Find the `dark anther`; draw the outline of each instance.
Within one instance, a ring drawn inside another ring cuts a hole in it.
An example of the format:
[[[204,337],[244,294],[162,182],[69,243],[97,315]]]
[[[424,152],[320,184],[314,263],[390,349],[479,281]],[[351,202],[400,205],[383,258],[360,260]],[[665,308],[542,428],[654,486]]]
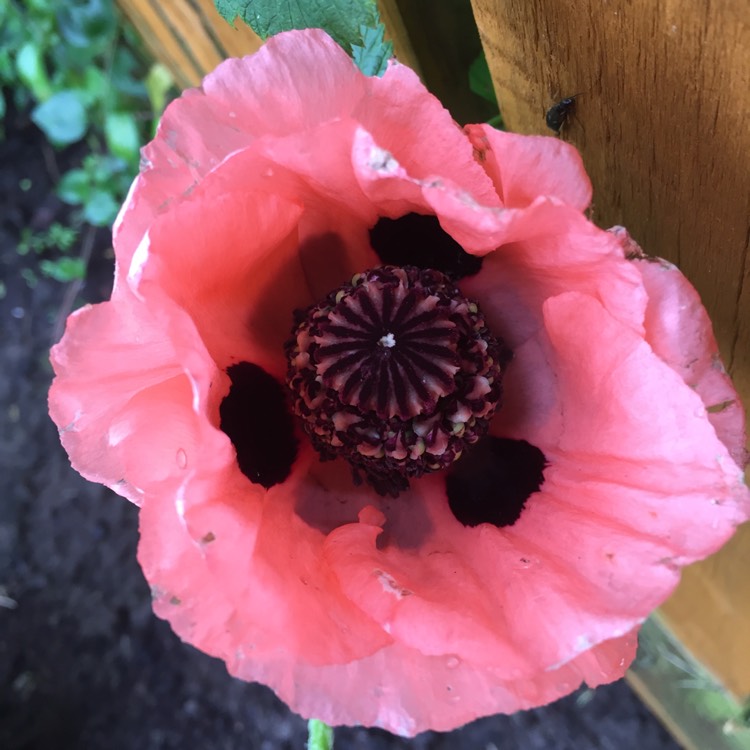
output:
[[[464,455],[455,465],[446,479],[446,487],[451,511],[462,524],[473,527],[482,523],[489,523],[499,527],[512,525],[519,519],[528,497],[539,489],[544,480],[543,473],[546,463],[545,455],[536,447],[525,441],[503,438],[487,437]]]
[[[227,369],[232,384],[229,392],[220,405],[220,428],[230,439],[236,449],[239,468],[253,483],[259,484],[267,489],[282,482],[288,477],[297,452],[297,441],[294,435],[294,422],[288,408],[284,387],[261,368],[249,362],[242,362]]]
[[[482,258],[468,253],[447,233],[442,229],[436,216],[411,213],[396,219],[381,218],[370,231],[370,243],[383,264],[403,266],[408,265],[424,269],[434,269],[442,272],[454,282],[462,278],[478,274],[482,265]]]

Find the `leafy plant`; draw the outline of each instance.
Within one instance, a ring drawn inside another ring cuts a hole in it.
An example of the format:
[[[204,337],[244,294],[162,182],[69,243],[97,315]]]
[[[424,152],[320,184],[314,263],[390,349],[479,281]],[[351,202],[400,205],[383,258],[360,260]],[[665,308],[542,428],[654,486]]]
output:
[[[483,51],[474,60],[469,69],[469,88],[474,93],[492,104],[498,113],[488,120],[488,124],[500,129],[504,129],[504,124],[501,115],[499,111],[499,107],[487,61]]]
[[[56,0],[6,0],[0,3],[0,87],[8,91],[18,109],[30,109],[30,117],[56,149],[85,140],[90,152],[79,166],[63,175],[56,190],[63,201],[76,207],[65,235],[57,224],[35,235],[25,231],[18,246],[19,253],[42,252],[59,257],[46,259],[38,265],[41,273],[62,281],[80,277],[86,270],[64,254],[71,250],[84,224],[100,227],[110,225],[138,168],[140,146],[152,135],[156,122],[169,97],[173,81],[162,65],[149,65],[141,51],[139,38],[120,20],[112,0],[70,0],[62,4]],[[0,118],[5,116],[8,103],[0,92]]]
[[[376,0],[329,0],[325,2],[308,2],[280,3],[276,0],[213,0],[217,10],[231,24],[239,17],[263,39],[280,32],[293,29],[322,28],[352,56],[355,62],[366,75],[381,76],[385,71],[388,59],[393,55],[393,45],[384,39],[385,28],[380,21]]]

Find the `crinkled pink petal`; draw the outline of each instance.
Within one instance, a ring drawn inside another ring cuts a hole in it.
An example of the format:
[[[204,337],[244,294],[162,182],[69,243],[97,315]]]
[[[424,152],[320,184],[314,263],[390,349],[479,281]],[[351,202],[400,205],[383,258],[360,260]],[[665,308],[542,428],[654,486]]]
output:
[[[592,645],[635,626],[672,591],[678,580],[677,566],[712,552],[748,514],[746,492],[740,472],[716,436],[698,397],[652,352],[639,335],[607,313],[595,298],[569,291],[546,301],[543,311],[550,361],[545,370],[555,373],[557,397],[548,405],[551,412],[563,412],[552,433],[546,428],[520,430],[521,435],[543,449],[552,465],[540,493],[531,499],[522,519],[509,530],[486,529],[493,542],[483,546],[477,530],[465,529],[436,500],[440,490],[425,491],[434,499],[417,514],[427,516],[425,539],[416,551],[396,545],[379,548],[374,542],[380,530],[367,526],[343,526],[329,536],[328,553],[349,596],[402,642],[430,653],[447,653],[457,643],[461,654],[523,674],[531,667],[507,657],[507,653],[524,654],[538,668],[567,661]],[[622,514],[638,520],[631,526],[605,512],[610,498],[637,494],[644,500],[644,508]],[[504,570],[495,590],[481,575],[488,570]],[[567,499],[575,497],[574,480],[588,498],[585,508]],[[540,609],[555,612],[554,621],[544,621],[532,615]],[[588,517],[584,509],[601,508],[606,520]],[[688,518],[677,515],[683,502],[692,509]],[[515,400],[511,380],[505,398]],[[472,581],[481,582],[482,596],[473,589]],[[665,535],[664,515],[674,530]],[[567,480],[559,492],[556,475]],[[503,412],[496,421],[502,435]],[[415,483],[421,489],[430,479]]]
[[[479,255],[485,255],[504,245],[554,234],[555,229],[563,235],[568,229],[560,224],[575,216],[587,234],[592,235],[595,228],[584,220],[577,209],[571,209],[555,196],[538,195],[531,204],[518,207],[498,207],[495,201],[481,202],[476,193],[468,192],[463,184],[454,182],[440,174],[420,179],[407,169],[368,132],[360,128],[355,135],[353,157],[355,169],[361,189],[378,208],[381,215],[395,218],[411,211],[436,214],[445,230],[453,236],[467,252]],[[608,252],[617,251],[620,256],[619,242],[597,229],[601,236],[598,245],[608,245]]]
[[[676,585],[680,567],[715,550],[750,513],[748,493],[741,478],[743,423],[736,396],[719,363],[709,321],[688,281],[670,266],[640,260],[628,237],[599,230],[582,215],[592,196],[578,153],[558,139],[520,137],[477,125],[462,131],[408,68],[392,63],[383,78],[366,78],[322,31],[279,34],[254,57],[224,62],[204,83],[169,106],[114,230],[118,274],[111,302],[75,313],[52,357],[57,375],[49,407],[76,469],[141,504],[140,561],[153,590],[156,610],[187,641],[225,661],[233,674],[270,685],[296,711],[334,723],[378,725],[400,734],[453,727],[482,715],[539,705],[569,693],[583,680],[592,686],[621,677],[633,657],[637,625]],[[380,217],[398,218],[409,212],[433,214],[466,251],[483,257],[482,272],[459,281],[463,293],[478,302],[493,330],[515,353],[504,382],[504,405],[493,420],[492,435],[530,441],[546,455],[545,480],[513,527],[463,526],[450,511],[442,476],[424,476],[397,499],[381,498],[368,486],[355,486],[344,462],[322,462],[304,440],[286,481],[266,489],[241,474],[230,439],[220,429],[219,406],[231,387],[226,367],[247,360],[281,380],[287,365],[282,351],[295,307],[304,307],[379,260],[369,244],[369,230]]]
[[[244,679],[260,681],[272,685],[282,699],[295,705],[304,716],[315,716],[331,724],[361,724],[380,727],[403,736],[412,736],[427,729],[447,731],[479,717],[498,712],[508,713],[549,703],[575,690],[583,680],[593,687],[622,677],[635,655],[636,637],[632,633],[595,646],[565,666],[538,674],[529,679],[505,681],[491,668],[468,664],[455,655],[425,656],[418,651],[397,643],[355,663],[318,668],[299,661],[286,679],[279,681],[277,671],[242,654],[228,664],[230,672]],[[339,700],[342,693],[348,696],[347,703]]]
[[[370,133],[360,128],[355,134],[352,158],[355,171],[361,190],[377,209],[380,216],[397,218],[411,212],[437,215],[443,228],[457,240],[468,253],[485,254],[496,248],[506,229],[512,213],[494,207],[481,206],[463,186],[443,177],[430,177],[424,180],[414,176],[387,151],[378,144]]]
[[[169,295],[193,320],[207,350],[220,370],[240,361],[253,361],[268,371],[283,376],[284,364],[281,350],[290,330],[289,311],[277,304],[278,295],[283,295],[294,306],[306,306],[312,302],[299,259],[297,226],[302,208],[263,193],[227,192],[212,196],[202,194],[186,201],[156,219],[149,231],[147,255],[137,255],[129,276],[132,285],[147,297],[151,288]]]
[[[161,407],[155,394],[166,382],[195,394],[208,392],[210,380],[216,376],[215,366],[206,355],[194,330],[185,314],[161,296],[148,306],[128,294],[122,294],[118,304],[106,303],[81,309],[69,318],[64,340],[53,348],[51,357],[56,376],[49,394],[50,414],[60,429],[61,439],[75,468],[88,479],[102,483],[140,505],[146,485],[145,477],[136,477],[128,469],[140,463],[138,459],[130,459],[123,453],[134,444],[142,457],[154,450],[163,457],[164,446],[160,429],[153,430],[155,415]],[[176,448],[169,463],[159,467],[152,461],[148,464],[158,471],[149,479],[158,483],[176,469]],[[143,432],[134,429],[133,424],[140,424],[138,414],[142,408],[150,411],[149,429]],[[194,424],[198,415],[185,415],[183,427],[202,432],[202,426]],[[168,429],[180,429],[175,424]],[[136,474],[150,474],[147,470]]]
[[[466,130],[480,161],[491,178],[498,195],[506,208],[524,208],[531,204],[541,195],[566,204],[582,212],[591,204],[592,187],[579,152],[572,146],[561,139],[536,136],[526,136],[497,130],[487,125],[469,125]]]
[[[188,91],[166,109],[154,141],[143,151],[144,167],[115,225],[115,237],[119,244],[118,264],[128,267],[132,254],[155,216],[177,202],[231,154],[244,149],[265,136],[275,139],[295,134],[314,133],[317,127],[343,120],[356,122],[373,134],[382,147],[391,151],[419,178],[440,174],[459,182],[480,201],[499,205],[491,181],[473,158],[473,148],[441,104],[428,93],[415,74],[403,65],[391,64],[383,78],[368,78],[358,71],[341,47],[320,30],[290,31],[273,37],[254,56],[226,61],[205,79],[201,88]]]
[[[515,225],[515,239],[485,258],[482,273],[463,279],[459,285],[466,296],[478,300],[494,332],[505,340],[514,351],[543,327],[542,307],[545,299],[567,291],[578,291],[598,299],[614,315],[636,331],[643,332],[643,321],[647,300],[638,271],[623,258],[619,244],[612,235],[595,227],[578,212],[568,207],[537,204],[524,211]]]
[[[142,507],[139,557],[147,578],[158,595],[154,605],[157,613],[169,619],[178,633],[206,652],[232,662],[240,654],[275,667],[281,676],[298,658],[316,665],[343,663],[365,657],[392,642],[392,638],[345,596],[321,554],[326,534],[306,522],[297,511],[298,497],[314,500],[326,492],[312,473],[297,470],[286,483],[265,491],[248,483],[235,466],[227,465],[223,471],[206,471],[199,462],[177,494],[148,498]]]
[[[663,477],[670,466],[676,477],[681,473],[686,487],[700,477],[712,477],[718,488],[739,489],[742,484],[742,474],[715,433],[700,397],[633,331],[608,314],[600,302],[576,292],[568,292],[546,300],[544,307],[545,326],[555,358],[554,362],[565,426],[556,446],[550,445],[543,434],[529,437],[545,445],[543,449],[603,458],[603,462],[591,462],[598,472],[609,472],[608,459],[634,465],[627,478],[631,482],[641,474],[649,484]],[[652,462],[660,464],[660,472],[647,465]],[[596,330],[596,338],[584,333]],[[593,403],[598,404],[596,409],[584,408]]]
[[[307,555],[308,543],[318,544],[308,527],[276,508],[287,497],[272,496],[262,512],[285,516],[275,532],[263,526],[275,522],[271,519],[259,521],[248,509],[246,491],[230,480],[224,485],[223,502],[214,504],[210,497],[195,507],[202,512],[181,514],[179,504],[162,502],[144,505],[139,559],[152,586],[157,614],[167,618],[181,637],[226,661],[232,673],[269,684],[298,711],[337,724],[377,725],[408,736],[428,728],[447,729],[494,711],[508,712],[545,703],[570,692],[584,680],[593,685],[619,678],[635,654],[632,634],[591,648],[565,665],[520,678],[508,678],[508,668],[466,659],[460,649],[434,656],[368,627],[367,621],[347,620],[352,614],[335,601],[336,582],[323,581],[319,554]],[[303,576],[293,567],[281,563],[293,556],[309,559]],[[295,579],[281,583],[272,579],[287,575]],[[346,638],[359,655],[345,650]],[[287,594],[275,599],[272,593],[283,591]],[[306,628],[294,626],[303,617]],[[258,550],[264,536],[266,549]],[[365,655],[365,648],[380,645]]]
[[[616,227],[612,231],[622,243],[625,251],[636,255],[633,262],[640,272],[648,298],[645,322],[645,336],[657,355],[678,373],[684,382],[696,391],[706,407],[709,419],[721,441],[726,445],[738,466],[743,467],[747,464],[747,453],[745,449],[745,416],[743,407],[722,363],[710,320],[697,292],[675,265],[661,259],[646,257],[624,228]]]

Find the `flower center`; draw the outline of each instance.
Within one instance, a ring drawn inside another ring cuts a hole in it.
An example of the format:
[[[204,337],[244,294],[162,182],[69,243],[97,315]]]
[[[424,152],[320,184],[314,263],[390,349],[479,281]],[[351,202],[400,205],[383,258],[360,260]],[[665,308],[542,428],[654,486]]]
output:
[[[363,477],[381,493],[395,495],[408,487],[408,479],[448,466],[485,433],[500,400],[503,370],[511,355],[502,342],[492,336],[477,305],[465,298],[453,283],[441,272],[410,267],[383,266],[360,274],[296,317],[296,325],[286,347],[289,364],[287,382],[294,395],[294,408],[312,442],[325,460],[343,455],[353,467],[356,481]]]

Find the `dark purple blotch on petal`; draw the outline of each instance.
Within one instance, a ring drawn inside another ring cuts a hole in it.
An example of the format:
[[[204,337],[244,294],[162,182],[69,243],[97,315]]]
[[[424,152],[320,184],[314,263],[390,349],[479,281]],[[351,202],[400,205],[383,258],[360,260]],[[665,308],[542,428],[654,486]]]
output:
[[[227,369],[232,384],[229,392],[220,405],[220,428],[230,439],[236,450],[239,469],[254,483],[259,484],[267,489],[282,482],[288,477],[297,454],[297,440],[295,435],[293,418],[289,410],[284,386],[258,366],[248,362],[242,362]]]
[[[512,525],[519,519],[527,499],[533,493],[538,491],[544,480],[543,471],[548,462],[541,450],[525,441],[505,438],[486,437],[459,460],[446,478],[446,487],[450,508],[457,520],[466,526],[476,526],[482,523],[489,523],[499,527]]]
[[[477,274],[482,267],[482,259],[466,252],[456,240],[443,230],[436,216],[410,213],[396,219],[381,218],[370,231],[370,243],[384,265],[415,266],[421,269],[435,269],[445,274],[453,281]]]

